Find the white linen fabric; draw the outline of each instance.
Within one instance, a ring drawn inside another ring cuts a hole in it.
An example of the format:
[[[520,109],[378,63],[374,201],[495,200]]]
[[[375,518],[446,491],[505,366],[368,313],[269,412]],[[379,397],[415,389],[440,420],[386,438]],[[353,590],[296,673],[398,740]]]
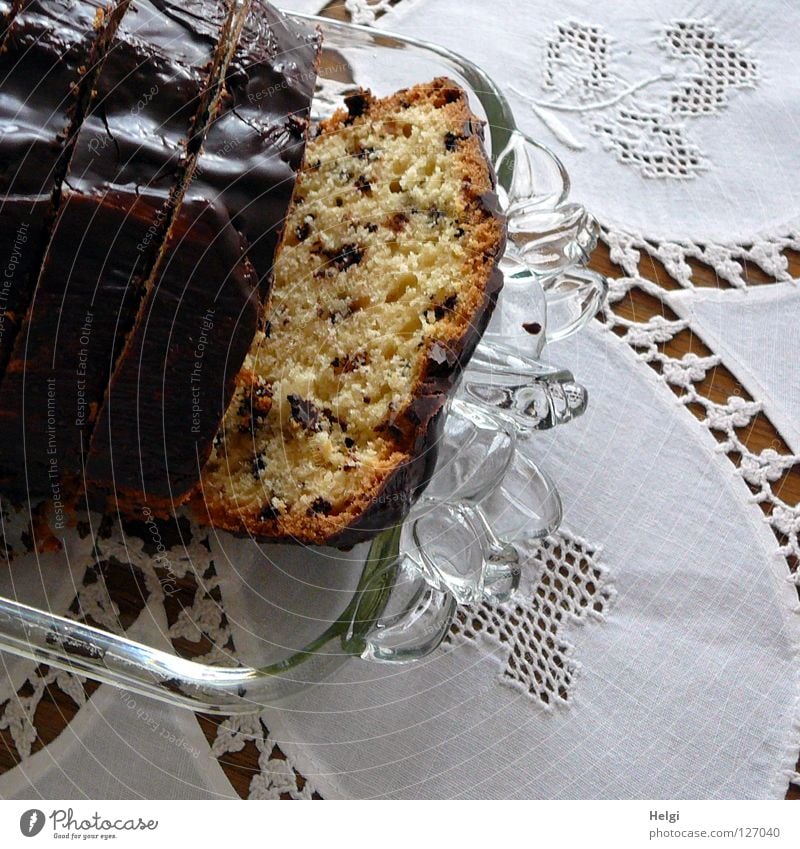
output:
[[[523,129],[555,150],[568,167],[575,197],[597,215],[618,273],[603,322],[552,349],[552,360],[572,370],[591,395],[584,418],[527,441],[524,448],[557,482],[565,508],[563,528],[551,538],[527,545],[527,577],[510,603],[463,608],[445,645],[425,662],[403,668],[352,661],[328,681],[257,717],[226,719],[209,746],[193,715],[103,685],[88,699],[79,680],[2,656],[11,674],[0,681],[0,729],[9,732],[23,761],[0,778],[0,798],[226,797],[236,794],[216,759],[253,741],[261,757],[249,791],[253,798],[453,797],[782,798],[800,751],[800,585],[786,561],[799,555],[800,509],[781,500],[778,480],[800,452],[800,390],[794,361],[799,298],[784,252],[800,249],[794,118],[800,98],[796,7],[784,2],[626,0],[611,4],[547,0],[345,0],[355,20],[447,45],[485,67],[508,94]],[[115,610],[95,563],[110,555],[132,565],[149,600],[127,632],[155,644],[206,638],[246,658],[260,648],[252,624],[266,603],[257,593],[264,560],[249,543],[219,536],[173,556],[174,568],[215,560],[192,601],[170,625],[164,612],[164,593],[139,542],[108,540],[93,554],[80,539],[52,609],[77,611],[119,630]],[[81,709],[55,742],[35,753],[36,713],[45,685],[62,689]],[[741,442],[740,433],[763,411],[791,449],[754,454]],[[731,371],[749,394],[717,404],[699,395],[697,386],[719,364]],[[642,289],[675,313],[632,321],[614,310],[632,288]],[[659,345],[691,328],[713,353],[670,358]],[[0,589],[41,604],[36,570],[18,571]],[[672,284],[667,292],[639,272],[649,258],[663,266]],[[723,289],[697,288],[691,262],[713,268]],[[746,271],[755,265],[772,282],[754,289]],[[47,555],[41,569],[66,567],[64,555]],[[310,12],[309,0],[284,0],[283,6]],[[701,422],[688,405],[704,409]]]
[[[324,4],[317,0],[285,0],[275,5],[285,10],[305,14],[317,14],[321,9]]]

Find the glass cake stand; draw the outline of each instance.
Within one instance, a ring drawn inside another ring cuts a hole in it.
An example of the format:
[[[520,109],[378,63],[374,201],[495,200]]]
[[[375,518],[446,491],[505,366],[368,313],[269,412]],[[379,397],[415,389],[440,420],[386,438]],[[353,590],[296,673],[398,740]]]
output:
[[[262,546],[211,530],[207,556],[188,567],[202,574],[212,556],[224,590],[224,604],[237,652],[220,651],[224,664],[178,656],[165,641],[142,636],[148,629],[133,627],[123,633],[108,631],[57,614],[46,589],[35,604],[21,601],[12,574],[27,564],[9,566],[10,579],[0,583],[0,650],[185,707],[216,713],[251,712],[322,680],[350,657],[387,664],[416,661],[435,650],[448,632],[458,605],[507,599],[520,581],[520,558],[514,543],[552,534],[561,521],[561,505],[556,488],[546,474],[515,447],[534,432],[564,424],[585,411],[587,394],[568,371],[544,363],[540,358],[546,343],[576,334],[600,308],[607,290],[604,278],[583,268],[598,239],[595,221],[580,205],[568,201],[569,180],[562,165],[550,151],[518,131],[507,101],[490,78],[467,60],[439,47],[345,23],[297,15],[320,26],[325,42],[314,117],[330,113],[355,86],[370,87],[378,96],[446,74],[468,90],[473,109],[487,122],[486,145],[498,174],[500,200],[508,217],[509,243],[502,265],[506,283],[489,327],[449,406],[435,476],[405,523],[348,552],[287,546]]]

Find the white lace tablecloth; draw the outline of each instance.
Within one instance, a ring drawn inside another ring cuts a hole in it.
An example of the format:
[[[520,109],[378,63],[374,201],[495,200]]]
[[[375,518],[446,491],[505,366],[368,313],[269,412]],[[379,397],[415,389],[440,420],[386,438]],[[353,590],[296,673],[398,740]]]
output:
[[[464,608],[445,647],[419,666],[382,668],[353,661],[328,682],[259,717],[220,721],[210,743],[194,716],[103,685],[89,696],[82,681],[5,656],[7,678],[0,685],[0,730],[23,760],[0,778],[0,797],[223,797],[236,795],[222,765],[230,753],[255,745],[260,755],[250,786],[251,797],[444,797],[783,798],[793,777],[800,744],[800,618],[798,614],[800,509],[783,495],[786,477],[800,462],[800,291],[787,258],[800,249],[797,114],[800,107],[800,9],[787,2],[621,0],[602,4],[573,0],[381,0],[346,0],[354,20],[439,42],[481,64],[507,92],[523,129],[555,150],[573,178],[573,195],[599,218],[616,273],[605,313],[588,331],[553,349],[552,359],[572,370],[590,391],[590,407],[582,419],[529,441],[525,448],[556,481],[566,508],[559,534],[529,548],[526,555],[541,566],[506,605]],[[252,594],[237,592],[233,576],[211,570],[181,614],[172,615],[144,554],[120,549],[111,538],[102,554],[131,560],[150,596],[127,632],[153,640],[247,644],[236,623],[257,615]],[[79,564],[103,558],[73,551],[61,598],[47,603],[81,611],[107,627],[121,627],[105,571],[96,565],[86,576]],[[45,686],[61,690],[79,709],[65,730],[44,748],[37,741],[37,717]],[[706,392],[710,375],[723,368],[737,386],[729,398]],[[633,288],[652,298],[652,314],[632,316],[623,307]],[[754,451],[746,437],[756,427],[775,429],[772,447]],[[679,356],[666,348],[689,333],[702,344]],[[12,576],[35,595],[36,574]],[[320,2],[287,2],[287,6],[313,12]],[[698,285],[710,273],[716,273],[716,286]]]

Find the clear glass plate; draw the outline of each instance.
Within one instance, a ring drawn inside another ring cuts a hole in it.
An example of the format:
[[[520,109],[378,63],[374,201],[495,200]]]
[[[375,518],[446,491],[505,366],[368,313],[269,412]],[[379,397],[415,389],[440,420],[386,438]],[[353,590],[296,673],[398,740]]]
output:
[[[320,680],[353,656],[381,663],[411,662],[435,650],[449,629],[457,604],[508,597],[520,580],[516,542],[551,534],[562,519],[556,486],[515,445],[533,432],[566,423],[586,409],[586,393],[569,372],[540,361],[546,343],[578,332],[601,306],[607,287],[602,277],[583,268],[596,242],[597,228],[587,211],[568,200],[569,180],[560,162],[546,148],[520,134],[503,94],[479,68],[442,48],[348,24],[298,14],[321,27],[325,45],[315,109],[319,117],[340,105],[344,93],[363,85],[380,95],[445,74],[469,90],[473,109],[487,122],[486,145],[498,173],[500,198],[509,220],[509,246],[502,263],[506,283],[493,319],[451,403],[434,479],[404,524],[351,551],[261,545],[210,530],[204,548],[185,549],[181,567],[202,586],[209,564],[213,563],[236,653],[216,645],[218,663],[178,656],[165,639],[157,612],[146,602],[137,622],[124,633],[107,631],[51,611],[63,611],[69,568],[92,543],[93,531],[69,538],[54,567],[45,555],[30,554],[11,561],[0,583],[0,650],[204,712],[249,712]],[[121,560],[131,553],[124,538],[114,544]]]

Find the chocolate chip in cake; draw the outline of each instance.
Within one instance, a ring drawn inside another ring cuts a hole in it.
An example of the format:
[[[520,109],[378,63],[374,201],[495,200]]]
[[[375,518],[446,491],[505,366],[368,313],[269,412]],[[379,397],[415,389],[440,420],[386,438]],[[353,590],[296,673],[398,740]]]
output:
[[[292,132],[299,138],[305,135],[308,125],[308,119],[298,114],[290,113],[287,118],[287,122]]]
[[[266,503],[262,508],[258,516],[259,521],[263,522],[276,520],[280,514],[270,503]]]
[[[365,175],[360,175],[355,181],[354,186],[360,191],[364,194],[368,195],[372,195],[372,188],[371,184]]]
[[[372,223],[368,223],[366,226],[367,231],[374,234],[374,233],[378,232],[379,228],[380,227],[376,224]]]
[[[264,378],[259,375],[251,387],[249,401],[251,420],[251,425],[253,424],[252,417],[255,416],[255,424],[262,424],[268,415],[272,408],[273,386]]]
[[[272,398],[273,392],[272,384],[260,375],[256,377],[253,386],[253,393],[255,397],[259,399],[268,398]]]
[[[457,149],[457,145],[458,141],[462,140],[462,137],[455,134],[449,131],[445,136],[444,144],[447,151],[451,152],[455,152]]]
[[[262,453],[255,456],[251,464],[251,470],[253,477],[257,479],[260,478],[260,472],[265,470],[267,467],[266,455]]]
[[[329,515],[333,509],[333,505],[328,501],[321,497],[316,497],[307,511],[307,516],[321,515]]]
[[[458,149],[458,143],[467,140],[469,134],[460,136],[455,133],[447,133],[444,138],[444,143],[445,149],[454,154]]]
[[[326,407],[322,410],[322,414],[329,423],[338,425],[342,432],[347,432],[348,427],[347,423],[335,415],[331,409]]]
[[[435,377],[442,376],[449,376],[453,371],[457,364],[457,358],[454,352],[450,350],[441,342],[435,341],[431,346],[428,354],[429,358],[428,374]]]
[[[409,217],[405,214],[401,212],[397,212],[387,218],[384,225],[390,230],[395,233],[401,232],[409,222]]]
[[[272,330],[272,322],[269,320],[267,320],[264,327],[264,334],[266,338],[270,338]]]
[[[350,437],[345,437],[344,442],[345,446],[349,449],[351,449],[356,445],[355,440]]]
[[[442,106],[456,102],[460,99],[461,95],[458,89],[450,87],[442,89],[433,104],[438,108],[441,108]]]
[[[335,374],[339,375],[345,373],[350,373],[368,364],[368,355],[364,350],[353,354],[349,354],[342,358],[336,357],[331,363]]]
[[[316,406],[312,402],[293,394],[286,397],[290,405],[290,413],[293,420],[306,430],[320,431],[320,412]]]
[[[296,227],[295,232],[298,241],[302,242],[307,239],[311,232],[311,227],[307,218],[301,224]]]
[[[332,266],[341,272],[345,271],[349,268],[361,262],[364,255],[363,250],[357,245],[353,243],[349,243],[342,246],[338,251],[326,252]]]
[[[522,324],[523,329],[528,333],[532,335],[537,335],[541,332],[542,328],[541,324],[538,322],[529,322]]]
[[[453,311],[457,301],[457,295],[453,294],[448,297],[441,305],[437,305],[434,309],[435,320],[439,321],[442,320],[447,313]]]
[[[403,439],[404,433],[402,428],[398,423],[400,416],[397,405],[393,402],[389,402],[387,409],[387,415],[385,420],[376,426],[375,431],[383,433],[387,433],[394,439],[399,441]],[[413,409],[409,409],[405,414],[413,416]]]
[[[322,249],[318,252],[328,261],[314,273],[314,277],[318,279],[325,277],[329,277],[336,272],[344,272],[349,268],[360,263],[364,255],[363,249],[355,243],[346,243],[339,248],[332,250]]]
[[[349,116],[344,123],[348,125],[352,124],[355,118],[362,116],[366,112],[368,105],[368,97],[365,93],[359,92],[345,97],[345,105],[349,112]]]

